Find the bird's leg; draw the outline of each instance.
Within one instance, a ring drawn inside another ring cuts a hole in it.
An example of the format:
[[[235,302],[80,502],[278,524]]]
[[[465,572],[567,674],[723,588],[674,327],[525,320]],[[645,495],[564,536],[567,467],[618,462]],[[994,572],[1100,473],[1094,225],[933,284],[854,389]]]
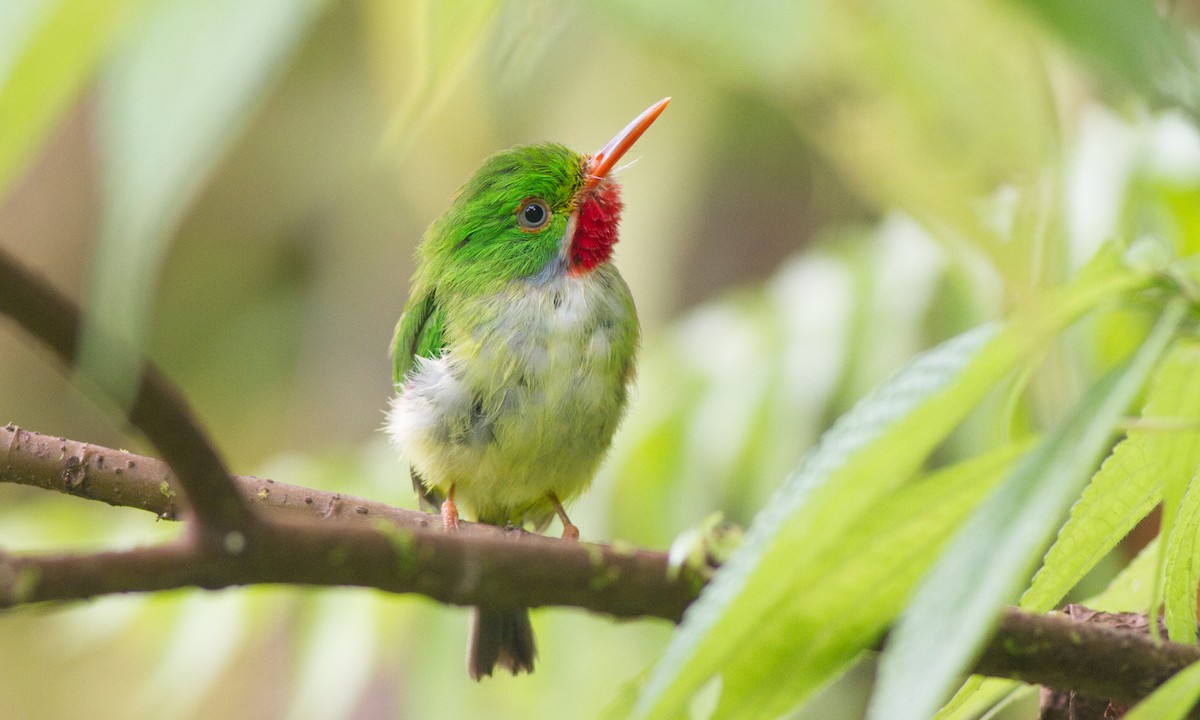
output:
[[[440,508],[444,531],[456,531],[458,528],[458,514],[454,499],[456,485],[452,484]]]
[[[579,530],[569,519],[562,504],[554,491],[546,494],[563,525],[562,540],[568,540],[577,541],[580,535]]]

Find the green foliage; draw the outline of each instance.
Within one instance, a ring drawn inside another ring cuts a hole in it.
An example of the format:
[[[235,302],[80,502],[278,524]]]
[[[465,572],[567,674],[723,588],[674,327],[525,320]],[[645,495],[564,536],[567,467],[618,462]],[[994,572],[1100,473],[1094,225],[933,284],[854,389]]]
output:
[[[1062,599],[1161,499],[1163,484],[1181,478],[1186,482],[1194,472],[1197,441],[1200,433],[1188,426],[1199,419],[1196,414],[1200,404],[1200,379],[1193,368],[1195,351],[1192,342],[1180,342],[1165,360],[1149,391],[1141,421],[1133,426],[1104,462],[1071,512],[1032,583],[1019,602],[1024,609],[1043,612],[1054,608]]]
[[[19,0],[0,8],[0,226],[13,207],[67,214],[54,198],[80,184],[95,211],[70,228],[97,228],[98,242],[67,258],[57,244],[38,256],[37,240],[71,233],[0,230],[0,241],[33,255],[65,285],[81,282],[92,322],[151,350],[186,389],[238,470],[414,505],[405,473],[376,431],[390,386],[384,347],[406,293],[412,247],[481,158],[518,142],[555,141],[590,151],[650,98],[677,98],[624,176],[627,207],[618,261],[639,302],[647,337],[632,411],[593,492],[572,512],[588,539],[620,538],[660,549],[716,511],[749,527],[745,541],[678,628],[537,610],[542,659],[535,676],[468,687],[460,675],[464,617],[426,602],[353,591],[248,590],[211,595],[186,592],[0,615],[0,643],[24,652],[0,658],[0,715],[125,717],[216,716],[350,717],[378,708],[416,717],[561,717],[565,706],[620,717],[815,717],[803,705],[823,689],[825,707],[861,707],[863,691],[837,679],[899,622],[884,664],[875,712],[925,718],[950,692],[1004,601],[1039,612],[1108,584],[1088,605],[1113,612],[1165,608],[1170,637],[1194,640],[1200,502],[1196,306],[1200,291],[1200,143],[1194,21],[1181,4],[1026,0],[747,3],[621,2],[591,6],[558,2]],[[136,514],[0,486],[0,547],[17,552],[158,542],[180,531]],[[32,359],[0,350],[0,420],[35,416],[72,435],[80,400],[29,381]],[[1032,689],[1014,681],[971,679],[938,720],[974,719]],[[1196,697],[1192,667],[1134,713],[1169,718]],[[1126,535],[1162,500],[1162,535],[1127,564]],[[61,143],[95,164],[38,195],[37,176],[64,174]],[[788,257],[778,269],[727,277],[730,257]],[[133,375],[92,343],[87,360],[118,388]],[[758,165],[746,148],[802,148],[807,157]],[[46,693],[45,678],[78,677],[72,693]],[[96,421],[79,434],[98,441],[119,431]],[[715,277],[740,288],[718,294],[701,285]],[[1057,529],[1058,535],[1033,579],[1034,561]],[[96,663],[123,671],[93,680]]]
[[[0,197],[27,168],[37,150],[88,80],[113,41],[138,12],[146,0],[64,0],[47,3],[15,0],[0,12],[0,102]]]
[[[985,716],[992,717],[989,713],[1030,693],[1034,688],[1013,680],[972,676],[963,685],[955,695],[938,713],[933,716],[932,720],[976,720]]]
[[[1121,415],[1138,394],[1177,330],[1184,313],[1183,303],[1173,303],[1130,362],[1099,379],[1068,418],[1020,462],[997,491],[965,523],[916,590],[889,637],[889,645],[881,661],[879,685],[872,699],[871,718],[893,717],[919,720],[935,711],[986,640],[1004,603],[1018,593],[1039,551],[1101,457]]]
[[[274,81],[324,0],[222,0],[179,0],[155,4],[131,39],[114,52],[105,69],[98,112],[98,141],[101,164],[102,211],[86,332],[83,337],[82,364],[120,399],[131,399],[139,368],[129,367],[106,345],[114,337],[137,349],[144,348],[150,299],[170,240],[188,204],[254,110],[266,87]]]

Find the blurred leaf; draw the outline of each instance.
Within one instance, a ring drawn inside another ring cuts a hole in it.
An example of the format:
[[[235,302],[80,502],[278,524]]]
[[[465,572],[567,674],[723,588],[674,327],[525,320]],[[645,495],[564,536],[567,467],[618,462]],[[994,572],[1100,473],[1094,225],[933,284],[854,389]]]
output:
[[[863,651],[877,641],[947,537],[1027,448],[1029,443],[1017,443],[949,467],[880,497],[821,559],[821,565],[811,570],[820,579],[786,603],[775,608],[770,618],[770,630],[788,642],[750,646],[744,653],[731,656],[721,677],[722,689],[716,717],[776,717],[792,708],[844,671]],[[763,687],[773,687],[775,692],[763,693]]]
[[[1137,0],[1129,2],[1095,2],[1091,0],[1012,0],[1038,16],[1065,41],[1105,75],[1121,82],[1144,94],[1152,101],[1177,103],[1195,114],[1200,108],[1200,87],[1196,64],[1183,31],[1176,25],[1161,16],[1159,6],[1154,3]]]
[[[990,717],[994,710],[1020,698],[1032,691],[1032,687],[1014,680],[971,675],[951,700],[930,720],[977,720],[985,716]]]
[[[614,482],[612,535],[657,546],[717,508],[737,522],[748,523],[830,420],[892,374],[929,341],[924,318],[935,311],[935,293],[945,274],[945,253],[914,221],[895,215],[871,233],[840,232],[816,249],[787,261],[763,287],[735,291],[695,309],[647,347],[639,367],[638,395],[597,483]],[[954,305],[970,320],[934,337],[941,338],[978,323],[967,301]],[[665,507],[662,513],[623,513],[622,508]],[[994,443],[972,447],[968,456]],[[730,368],[738,368],[732,383]]]
[[[1165,683],[1122,716],[1124,720],[1182,720],[1188,717],[1200,698],[1200,662],[1196,662],[1179,671]]]
[[[102,216],[100,234],[89,291],[89,314],[82,349],[82,365],[119,398],[130,398],[138,369],[133,358],[109,354],[111,347],[96,334],[114,336],[135,349],[141,349],[155,281],[170,238],[185,209],[283,70],[289,57],[324,4],[324,0],[175,0],[156,5],[107,65],[99,100],[97,142],[101,159]]]
[[[1133,427],[1107,458],[1071,512],[1032,583],[1021,599],[1021,608],[1043,613],[1053,608],[1161,499],[1163,482],[1187,482],[1195,471],[1200,448],[1200,360],[1195,343],[1182,340],[1175,345],[1152,382],[1141,422]]]
[[[96,69],[105,52],[148,0],[54,0],[39,2],[8,0],[0,10],[0,198],[5,195],[13,182],[24,170]]]
[[[1107,612],[1144,612],[1149,606],[1158,567],[1161,538],[1155,538],[1112,580],[1104,591],[1087,599],[1082,603],[1087,607]]]
[[[648,348],[639,368],[639,392],[630,417],[615,441],[613,456],[602,471],[602,480],[615,483],[613,534],[643,544],[664,544],[676,533],[719,508],[735,521],[746,522],[816,436],[828,414],[846,358],[851,309],[856,300],[847,263],[823,251],[789,261],[761,290],[735,292],[691,312]],[[666,513],[622,513],[620,507],[663,507]],[[879,355],[895,357],[893,349],[876,346]],[[738,367],[737,382],[730,382],[730,368]]]
[[[1025,25],[990,3],[888,1],[873,4],[870,13],[859,13],[843,3],[831,3],[842,21],[841,34],[826,32],[823,43],[843,46],[831,51],[841,60],[822,78],[824,106],[807,112],[803,95],[792,99],[800,109],[797,122],[864,195],[883,207],[902,207],[933,231],[956,254],[981,250],[1008,282],[1020,287],[1057,268],[1056,257],[1045,258],[1039,247],[1041,232],[1017,232],[1025,218],[1041,216],[1054,206],[1052,161],[1058,140],[1037,38]],[[999,188],[1004,188],[999,210],[994,198]],[[976,97],[976,102],[962,103],[965,96]]]
[[[167,640],[165,650],[153,673],[139,684],[139,691],[128,699],[132,706],[129,717],[152,717],[164,707],[170,707],[172,716],[190,717],[200,705],[206,695],[212,692],[233,660],[252,628],[246,623],[247,597],[246,593],[189,593],[176,607],[178,615]]]
[[[676,717],[691,695],[715,674],[728,671],[732,656],[754,657],[756,649],[769,657],[795,638],[762,618],[772,618],[821,582],[822,561],[877,499],[904,482],[969,411],[1014,364],[1095,303],[1143,282],[1113,263],[1112,255],[1103,255],[1076,282],[1013,319],[1003,330],[988,325],[959,337],[919,357],[907,369],[862,400],[851,412],[839,420],[778,492],[775,500],[756,518],[743,547],[718,574],[691,609],[648,683],[637,705],[638,717]]]
[[[833,0],[703,7],[680,0],[647,3],[625,0],[616,6],[656,43],[667,46],[730,85],[773,100],[846,180],[851,190],[883,209],[901,209],[931,229],[939,241],[965,260],[975,260],[978,249],[1014,284],[1035,286],[1045,276],[1060,278],[1058,257],[1044,246],[1055,201],[1058,126],[1036,28],[1003,5],[949,0],[885,0],[862,7]],[[984,201],[1002,187],[1012,195],[1012,223],[994,223]],[[1036,232],[1018,232],[1031,217],[1042,223]]]
[[[965,367],[982,355],[997,329],[989,327],[964,335],[916,359],[910,367],[866,398],[830,430],[752,526],[743,549],[731,559],[688,612],[675,639],[648,682],[638,703],[637,717],[678,717],[689,696],[727,665],[729,659],[748,650],[765,649],[790,635],[763,621],[815,583],[809,571],[844,528],[886,489],[869,487],[881,477],[896,485],[914,471],[932,442],[949,430],[947,426],[969,407],[969,397],[947,408],[948,400],[968,394],[949,390],[971,387],[956,380]],[[914,438],[911,424],[903,421],[914,416],[934,422],[934,439]],[[840,507],[838,512],[815,513],[812,506]],[[833,533],[815,532],[818,524],[830,526]],[[872,467],[874,463],[887,459],[888,467]],[[930,405],[940,405],[938,413],[929,412]],[[816,541],[817,547],[805,545],[808,540]]]
[[[305,647],[298,654],[287,716],[288,720],[333,720],[355,716],[375,665],[380,636],[377,620],[379,596],[362,592],[329,592],[308,598],[311,618]]]
[[[1105,376],[1093,386],[1071,416],[1022,461],[998,491],[973,514],[914,592],[911,602],[895,623],[881,661],[878,684],[871,701],[869,717],[921,720],[936,711],[989,634],[1002,604],[1019,590],[1038,550],[1106,449],[1117,422],[1144,385],[1173,336],[1186,310],[1181,300],[1170,303],[1159,322],[1129,364]]]
[[[499,0],[417,0],[407,3],[373,0],[364,5],[371,18],[369,39],[377,68],[385,79],[390,94],[400,97],[387,133],[387,142],[403,153],[409,144],[417,140],[417,131],[442,107],[485,42],[503,3]],[[404,68],[408,71],[400,75],[390,68]],[[399,37],[406,37],[408,42],[396,42]]]

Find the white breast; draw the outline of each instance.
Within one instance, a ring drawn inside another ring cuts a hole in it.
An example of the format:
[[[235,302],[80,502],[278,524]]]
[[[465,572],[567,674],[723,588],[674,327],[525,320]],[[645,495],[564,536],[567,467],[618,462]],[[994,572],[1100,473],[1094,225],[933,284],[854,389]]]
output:
[[[514,512],[552,491],[565,498],[585,488],[609,444],[625,404],[627,376],[638,331],[626,285],[610,265],[581,277],[564,275],[543,283],[525,282],[510,291],[479,299],[462,314],[470,322],[447,321],[448,349],[440,358],[420,360],[392,404],[387,427],[389,434],[427,481],[444,489],[455,483],[458,499],[489,517]],[[621,348],[628,348],[627,357],[618,357]]]

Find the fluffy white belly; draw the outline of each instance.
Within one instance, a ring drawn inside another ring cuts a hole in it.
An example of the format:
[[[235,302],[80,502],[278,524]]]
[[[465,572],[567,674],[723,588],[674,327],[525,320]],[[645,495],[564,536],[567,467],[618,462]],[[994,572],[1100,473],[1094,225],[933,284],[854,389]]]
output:
[[[581,277],[562,276],[543,283],[521,281],[502,293],[469,301],[461,312],[447,317],[447,350],[438,358],[419,360],[392,402],[387,427],[391,438],[428,483],[446,491],[453,483],[458,501],[489,522],[536,520],[550,512],[544,496],[552,490],[565,500],[585,489],[610,443],[624,408],[637,340],[637,323],[628,289],[613,267],[607,266]]]

